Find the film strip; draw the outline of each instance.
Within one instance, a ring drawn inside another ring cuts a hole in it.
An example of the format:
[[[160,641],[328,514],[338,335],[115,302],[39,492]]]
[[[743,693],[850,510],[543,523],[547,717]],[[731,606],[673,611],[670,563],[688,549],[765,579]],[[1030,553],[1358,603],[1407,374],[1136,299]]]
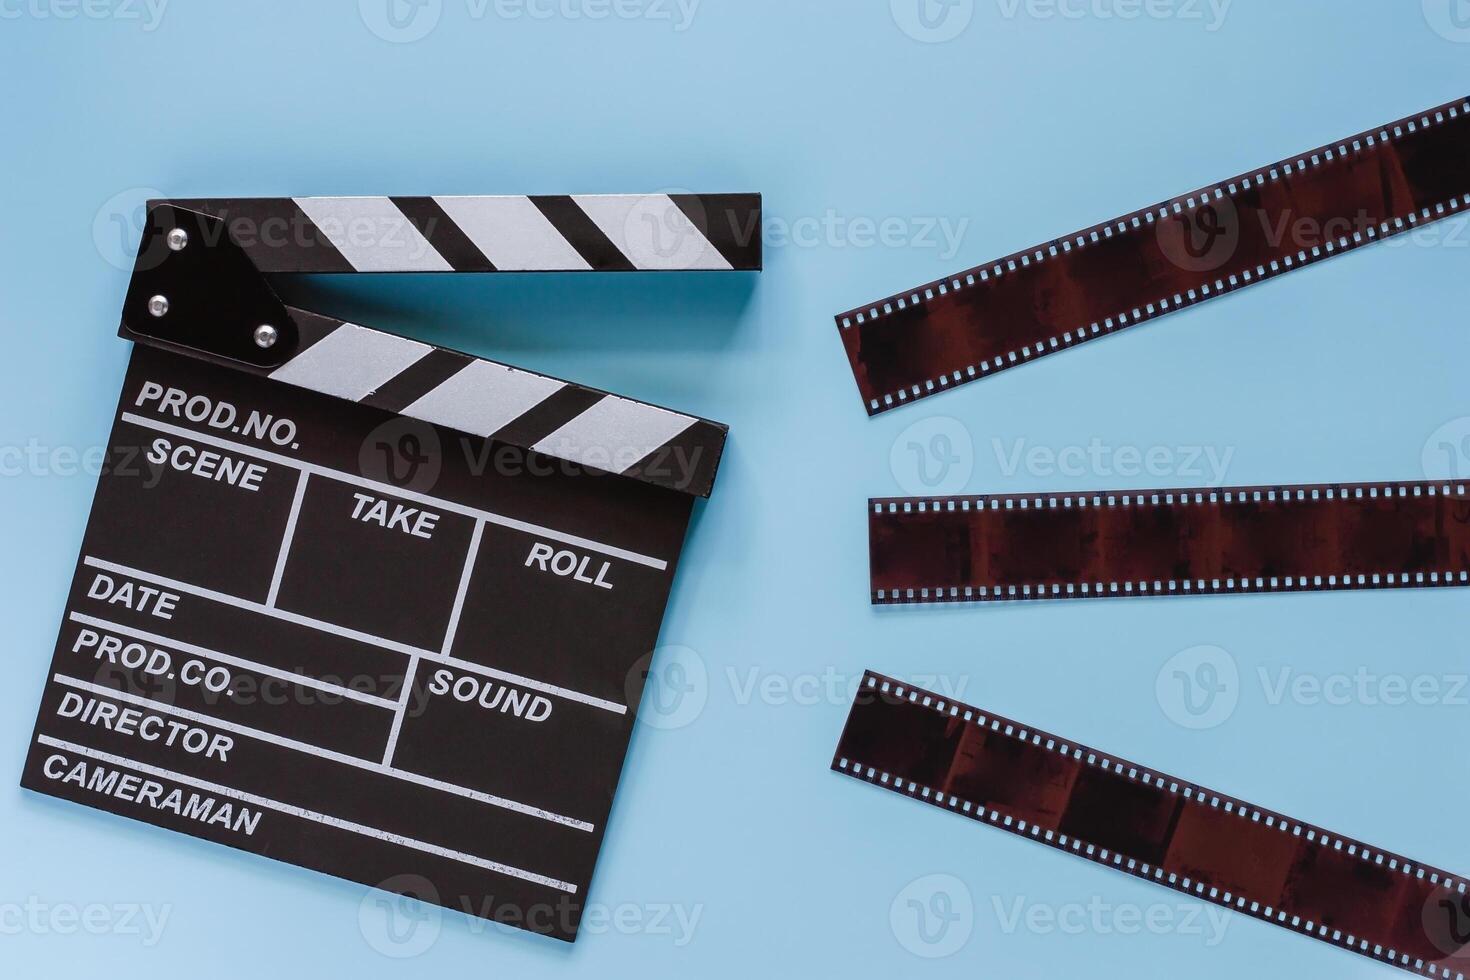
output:
[[[867,412],[875,415],[1352,250],[1461,213],[1470,205],[1470,101],[1462,99],[1348,138],[844,313],[835,318]]]
[[[878,499],[869,502],[871,599],[876,604],[1034,600],[1470,586],[1470,486],[1463,482],[1399,482],[1392,483],[978,496],[929,499]]]
[[[835,771],[1122,872],[1422,976],[1462,980],[1470,958],[1470,900],[1464,878],[1010,720],[868,673],[863,679],[832,764]]]
[[[259,271],[303,273],[599,271],[758,271],[762,268],[761,196],[757,194],[657,194],[641,195],[559,195],[180,199],[162,202],[222,219],[232,240],[241,246]]]

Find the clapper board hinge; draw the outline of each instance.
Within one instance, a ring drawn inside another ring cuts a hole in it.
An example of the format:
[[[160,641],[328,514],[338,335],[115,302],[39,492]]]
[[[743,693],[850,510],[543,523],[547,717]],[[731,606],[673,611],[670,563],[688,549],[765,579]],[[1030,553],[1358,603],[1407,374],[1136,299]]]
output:
[[[271,288],[266,274],[313,273],[702,270],[753,271],[761,269],[761,204],[759,195],[677,195],[633,196],[232,199],[151,202],[119,332],[126,339],[174,351],[496,442],[598,473],[618,475],[697,496],[709,497],[728,433],[725,425],[310,312],[286,307]]]

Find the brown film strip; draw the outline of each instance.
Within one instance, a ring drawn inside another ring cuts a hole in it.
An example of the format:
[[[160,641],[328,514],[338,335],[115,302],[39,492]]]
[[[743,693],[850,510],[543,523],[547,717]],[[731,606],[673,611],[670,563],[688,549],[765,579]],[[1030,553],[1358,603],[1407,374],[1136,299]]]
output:
[[[871,591],[874,604],[1074,599],[1205,594],[1470,586],[1470,484],[1459,481],[1071,493],[872,500],[869,505]]]
[[[1470,959],[1470,903],[1466,879],[1082,745],[869,672],[861,684],[833,762],[833,770],[1185,894],[1423,976],[1462,980]]]
[[[866,408],[871,416],[1337,255],[1463,212],[1470,204],[1470,100],[1462,99],[1348,138],[839,315],[836,321]]]

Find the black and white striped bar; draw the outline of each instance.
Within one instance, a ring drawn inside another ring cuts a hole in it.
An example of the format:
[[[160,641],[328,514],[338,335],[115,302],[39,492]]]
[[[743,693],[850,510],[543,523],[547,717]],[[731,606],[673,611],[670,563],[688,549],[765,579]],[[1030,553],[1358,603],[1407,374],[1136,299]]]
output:
[[[656,193],[623,195],[416,196],[182,199],[150,202],[201,212],[224,220],[231,235],[261,272],[316,273],[658,271],[758,271],[762,268],[761,195]]]
[[[263,368],[231,362],[235,368],[299,387],[483,438],[599,472],[625,476],[706,499],[711,493],[728,430],[724,425],[458,352],[298,309],[289,310],[300,334],[297,348],[279,367]],[[125,329],[123,335],[140,343],[199,354]]]

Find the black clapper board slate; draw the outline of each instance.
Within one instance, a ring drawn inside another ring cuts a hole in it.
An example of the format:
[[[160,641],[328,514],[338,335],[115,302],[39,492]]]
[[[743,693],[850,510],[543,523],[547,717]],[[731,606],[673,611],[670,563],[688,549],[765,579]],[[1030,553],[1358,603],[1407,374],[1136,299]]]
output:
[[[377,887],[427,879],[423,899],[571,942],[575,937],[695,498],[709,494],[725,436],[725,427],[298,310],[289,310],[292,356],[269,368],[208,356],[130,329],[126,310],[123,334],[136,342],[21,782],[26,788]],[[187,218],[163,212],[154,233]]]

